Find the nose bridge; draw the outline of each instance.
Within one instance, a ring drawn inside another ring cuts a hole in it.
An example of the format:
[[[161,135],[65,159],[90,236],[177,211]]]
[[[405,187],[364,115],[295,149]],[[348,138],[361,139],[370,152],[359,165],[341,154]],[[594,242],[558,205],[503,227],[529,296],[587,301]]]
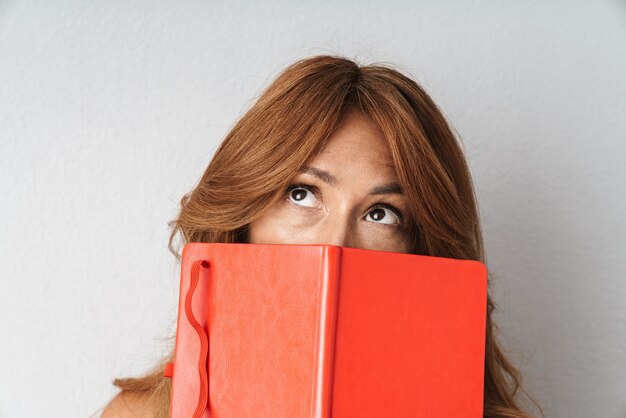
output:
[[[351,218],[348,210],[334,213],[327,217],[323,225],[320,238],[322,243],[330,245],[345,246],[349,247],[354,245],[354,239]]]

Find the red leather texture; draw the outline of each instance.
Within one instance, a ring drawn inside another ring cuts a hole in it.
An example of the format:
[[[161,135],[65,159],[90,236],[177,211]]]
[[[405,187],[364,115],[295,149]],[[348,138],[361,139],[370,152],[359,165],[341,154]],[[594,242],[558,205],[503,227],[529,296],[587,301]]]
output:
[[[487,270],[481,262],[324,245],[189,243],[183,248],[175,356],[172,374],[171,417],[220,418],[264,417],[279,418],[482,417],[487,281]]]

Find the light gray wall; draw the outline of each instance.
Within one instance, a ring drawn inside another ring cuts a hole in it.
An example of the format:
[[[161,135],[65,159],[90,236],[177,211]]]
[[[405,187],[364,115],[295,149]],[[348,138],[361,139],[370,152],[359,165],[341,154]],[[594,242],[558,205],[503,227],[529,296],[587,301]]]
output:
[[[502,341],[550,417],[626,417],[626,117],[626,4],[622,1],[397,1],[390,5],[370,1],[274,2],[206,1],[1,1],[0,6],[0,276],[0,417],[85,417],[96,412],[115,392],[111,378],[144,372],[167,348],[164,338],[174,333],[179,268],[166,250],[167,222],[175,216],[180,197],[193,188],[222,138],[269,81],[294,59],[325,52],[343,54],[362,62],[387,61],[408,72],[432,94],[463,139],[478,192],[490,270],[494,276]]]

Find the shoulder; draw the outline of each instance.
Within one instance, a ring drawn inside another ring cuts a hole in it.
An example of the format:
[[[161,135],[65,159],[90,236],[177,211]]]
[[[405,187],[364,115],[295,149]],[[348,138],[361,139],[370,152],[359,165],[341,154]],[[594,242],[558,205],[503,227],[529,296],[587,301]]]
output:
[[[113,398],[103,411],[100,418],[133,418],[149,416],[149,411],[148,404],[143,396],[139,394],[130,392],[121,392]]]

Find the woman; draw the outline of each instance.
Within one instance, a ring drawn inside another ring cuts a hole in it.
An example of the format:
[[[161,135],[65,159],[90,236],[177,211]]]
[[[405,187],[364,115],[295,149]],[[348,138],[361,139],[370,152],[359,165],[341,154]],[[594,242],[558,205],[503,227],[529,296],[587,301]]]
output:
[[[168,248],[180,261],[180,255],[173,245],[174,238],[180,233],[182,242],[314,243],[484,261],[481,227],[470,174],[460,146],[442,113],[426,92],[413,81],[392,68],[374,65],[360,67],[349,59],[333,56],[318,56],[298,61],[288,67],[269,87],[227,135],[195,189],[182,198],[178,217],[174,220]],[[496,327],[492,320],[495,304],[488,296],[484,388],[484,417],[530,417],[518,407],[518,389],[525,394],[519,373],[506,358],[495,337]],[[123,391],[106,408],[103,417],[145,416],[166,417],[169,411],[170,380],[162,376],[165,363],[173,360],[173,352],[143,377],[118,379],[113,382]]]

